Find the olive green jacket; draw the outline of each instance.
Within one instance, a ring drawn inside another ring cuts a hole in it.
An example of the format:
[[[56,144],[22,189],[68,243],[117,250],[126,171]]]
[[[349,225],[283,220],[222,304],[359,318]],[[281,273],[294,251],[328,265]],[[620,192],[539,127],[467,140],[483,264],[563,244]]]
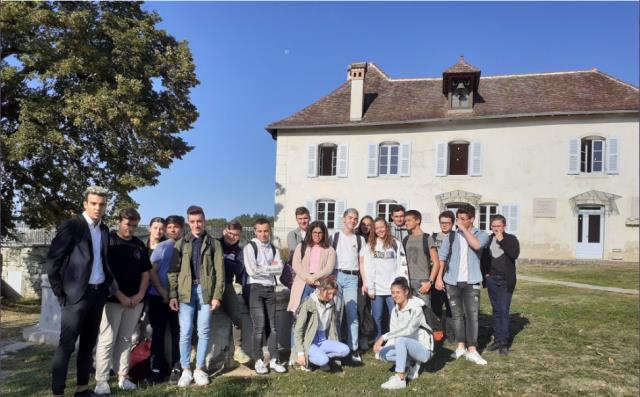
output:
[[[290,360],[295,360],[298,352],[304,352],[307,368],[309,365],[309,351],[312,343],[316,335],[319,326],[318,311],[314,295],[318,293],[316,291],[300,305],[298,309],[294,327],[295,345],[291,352]],[[335,297],[333,299],[333,312],[330,321],[328,336],[326,335],[327,339],[337,341],[338,340],[337,324],[342,314],[342,310]]]
[[[221,300],[224,290],[224,284],[225,278],[223,260],[223,250],[219,241],[205,232],[203,235],[203,241],[201,247],[201,262],[199,280],[202,290],[203,302],[208,305],[212,299]],[[168,273],[169,283],[169,299],[177,298],[180,303],[189,303],[191,298],[192,278],[191,270],[192,244],[193,236],[189,233],[175,243],[170,269]]]

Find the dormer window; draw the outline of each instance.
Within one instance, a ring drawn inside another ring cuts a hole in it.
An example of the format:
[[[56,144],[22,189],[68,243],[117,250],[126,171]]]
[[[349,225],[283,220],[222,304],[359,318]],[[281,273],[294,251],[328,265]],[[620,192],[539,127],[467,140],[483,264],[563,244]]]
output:
[[[470,80],[465,80],[467,81],[454,79],[452,80],[451,95],[451,109],[467,109],[472,107],[472,98],[469,92]]]
[[[473,111],[474,98],[477,94],[481,71],[467,63],[462,56],[457,63],[443,72],[443,94],[447,97],[449,110],[452,111]]]

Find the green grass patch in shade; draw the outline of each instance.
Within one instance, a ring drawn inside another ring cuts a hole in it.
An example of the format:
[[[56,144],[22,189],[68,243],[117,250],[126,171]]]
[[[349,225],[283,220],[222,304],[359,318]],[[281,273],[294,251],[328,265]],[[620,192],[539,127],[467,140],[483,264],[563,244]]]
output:
[[[183,390],[165,383],[131,392],[121,392],[112,381],[112,396],[164,396],[332,396],[350,397],[399,396],[637,396],[639,386],[638,297],[520,281],[514,295],[511,313],[512,332],[515,336],[510,355],[504,358],[496,353],[482,352],[489,365],[482,367],[463,360],[453,361],[448,357],[455,346],[448,344],[426,365],[420,378],[401,391],[385,392],[378,387],[391,375],[392,365],[376,361],[370,352],[364,356],[365,365],[361,367],[345,367],[342,372],[332,373],[295,371],[282,375],[272,374],[261,377],[217,377],[205,389],[194,386]],[[51,362],[53,351],[52,347],[34,346],[2,360],[2,367],[15,372],[0,383],[0,395],[8,397],[49,396]],[[481,305],[479,344],[481,351],[489,343],[491,334],[490,317],[491,310],[487,294],[483,289]],[[71,358],[67,395],[75,388],[75,356]]]

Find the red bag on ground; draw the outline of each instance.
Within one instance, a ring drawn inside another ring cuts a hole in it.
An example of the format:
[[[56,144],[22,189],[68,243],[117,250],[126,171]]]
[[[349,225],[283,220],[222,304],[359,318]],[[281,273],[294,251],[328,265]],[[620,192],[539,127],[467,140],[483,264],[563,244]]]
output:
[[[130,354],[130,359],[129,378],[135,383],[151,380],[153,375],[151,368],[151,342],[148,338],[137,344],[132,350]]]

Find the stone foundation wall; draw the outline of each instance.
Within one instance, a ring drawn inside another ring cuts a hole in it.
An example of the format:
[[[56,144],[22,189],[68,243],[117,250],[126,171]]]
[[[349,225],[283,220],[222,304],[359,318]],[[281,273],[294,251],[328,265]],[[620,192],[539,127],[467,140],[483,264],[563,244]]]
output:
[[[41,295],[41,275],[45,273],[45,266],[46,258],[49,248],[49,244],[26,244],[15,243],[3,245],[1,249],[2,263],[2,295],[13,298],[38,299]]]

